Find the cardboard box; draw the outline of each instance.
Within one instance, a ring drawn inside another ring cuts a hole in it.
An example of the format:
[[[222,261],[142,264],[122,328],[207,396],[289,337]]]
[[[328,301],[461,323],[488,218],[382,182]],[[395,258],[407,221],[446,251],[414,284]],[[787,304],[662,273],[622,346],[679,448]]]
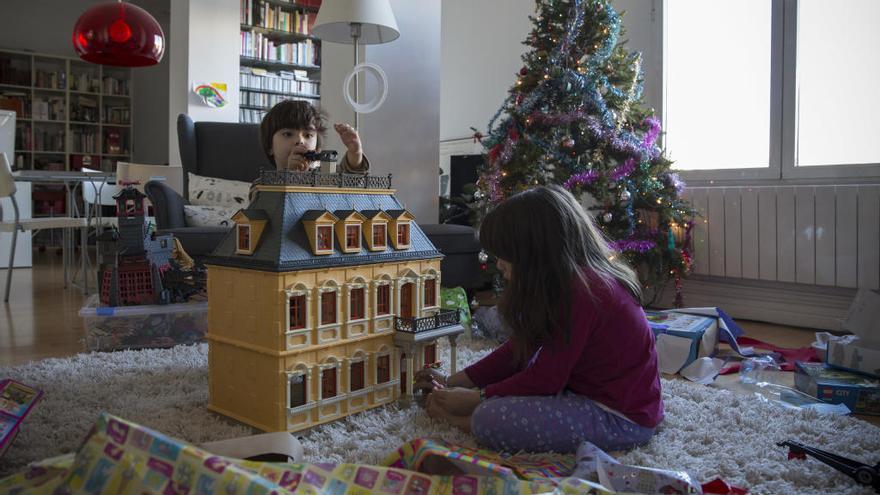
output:
[[[796,362],[795,384],[797,389],[822,401],[834,404],[844,404],[854,413],[874,415],[880,415],[880,380],[875,379],[864,375],[836,369],[821,363],[812,363]]]
[[[657,342],[658,357],[661,371],[665,373],[676,373],[699,358],[710,356],[714,355],[719,338],[717,317],[681,313],[670,311],[659,312],[655,311],[647,311],[646,315]]]
[[[863,373],[880,378],[880,292],[862,289],[858,291],[850,307],[846,318],[842,323],[842,328],[853,333],[857,338],[847,343],[829,341],[827,346],[826,363],[836,368]]]
[[[207,317],[208,305],[207,301],[162,305],[148,305],[113,307],[99,307],[97,294],[91,296],[78,314],[83,318],[86,337],[85,346],[88,351],[107,351],[127,349],[158,348],[170,347],[180,344],[190,344],[202,341],[207,331]]]

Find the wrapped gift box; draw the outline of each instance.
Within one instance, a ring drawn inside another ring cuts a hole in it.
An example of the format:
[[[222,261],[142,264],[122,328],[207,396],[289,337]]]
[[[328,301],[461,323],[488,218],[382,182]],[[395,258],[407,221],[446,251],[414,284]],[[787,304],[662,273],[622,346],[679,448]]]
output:
[[[822,363],[812,363],[796,362],[795,384],[797,389],[809,395],[826,402],[834,404],[845,404],[852,412],[861,414],[880,415],[880,380],[856,373],[835,369]]]
[[[880,323],[880,292],[862,289],[857,293],[845,319],[842,324],[843,329],[853,333],[858,338],[845,343],[829,341],[827,347],[826,362],[836,368],[863,373],[876,377],[880,377]]]

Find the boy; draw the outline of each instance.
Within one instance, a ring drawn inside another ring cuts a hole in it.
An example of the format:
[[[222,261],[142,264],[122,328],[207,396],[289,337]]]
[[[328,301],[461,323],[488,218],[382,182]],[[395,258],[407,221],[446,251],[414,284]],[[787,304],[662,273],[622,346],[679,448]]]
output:
[[[288,170],[305,171],[320,166],[319,162],[309,162],[301,155],[307,151],[319,151],[326,131],[323,114],[308,102],[302,101],[284,100],[275,105],[262,120],[260,129],[262,145],[268,157],[278,170]],[[347,124],[338,123],[333,126],[347,149],[337,165],[337,171],[347,173],[367,173],[369,169],[369,161],[363,153],[360,138],[356,130]]]

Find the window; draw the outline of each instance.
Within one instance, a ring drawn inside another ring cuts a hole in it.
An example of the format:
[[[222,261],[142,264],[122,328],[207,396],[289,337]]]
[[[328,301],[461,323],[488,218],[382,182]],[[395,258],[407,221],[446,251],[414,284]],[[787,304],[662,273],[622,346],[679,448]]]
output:
[[[317,227],[317,251],[323,251],[332,250],[333,243],[332,228],[331,226],[326,226],[322,225]]]
[[[431,344],[425,345],[424,350],[424,363],[427,367],[427,365],[431,365],[437,362],[436,353],[436,343]]]
[[[291,376],[289,382],[289,392],[290,402],[289,407],[293,408],[307,404],[307,377],[303,374]]]
[[[131,199],[127,199],[125,202],[125,215],[127,216],[131,216],[135,214],[137,210],[135,200]]]
[[[306,299],[305,295],[297,295],[289,298],[289,329],[293,330],[305,328],[306,324]]]
[[[390,313],[390,284],[382,284],[377,289],[377,315],[386,315]]]
[[[365,387],[365,366],[363,361],[359,361],[357,362],[353,362],[350,367],[350,392],[361,390]]]
[[[336,323],[336,291],[331,291],[321,293],[321,325]]]
[[[710,3],[700,0],[666,0],[664,4],[664,145],[676,168],[687,171],[687,179],[754,179],[866,177],[880,177],[880,149],[872,143],[880,131],[880,121],[873,117],[880,112],[880,94],[873,88],[880,77],[880,61],[870,46],[880,46],[880,32],[874,27],[880,15],[880,2],[873,0],[841,0],[834,3],[834,23],[828,21],[828,3],[821,0],[718,0]],[[716,144],[721,135],[736,140],[735,151],[718,153]],[[712,118],[705,102],[724,100],[722,117]]]
[[[346,249],[360,249],[360,226],[356,225],[346,225]]]
[[[424,306],[427,307],[436,306],[436,279],[426,279],[424,283]]]
[[[385,383],[389,382],[391,378],[390,357],[389,355],[382,355],[377,358],[377,378],[376,380],[377,384]]]
[[[408,223],[404,223],[397,226],[398,235],[398,246],[408,246],[410,242],[410,226]]]
[[[238,250],[243,251],[251,251],[250,242],[250,225],[237,225],[238,245]]]
[[[323,369],[321,373],[321,380],[322,389],[321,398],[325,399],[334,398],[337,394],[336,386],[337,380],[337,371],[335,367],[331,368]]]
[[[386,224],[377,224],[373,226],[373,246],[378,248],[379,247],[386,247]]]
[[[350,320],[356,320],[364,318],[365,312],[364,288],[354,288],[350,290]]]

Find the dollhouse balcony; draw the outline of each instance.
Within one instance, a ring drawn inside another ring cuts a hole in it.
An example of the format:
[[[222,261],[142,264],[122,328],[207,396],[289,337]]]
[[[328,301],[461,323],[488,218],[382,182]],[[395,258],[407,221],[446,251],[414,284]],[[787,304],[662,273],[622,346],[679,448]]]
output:
[[[374,189],[391,189],[392,179],[392,173],[385,176],[373,176],[361,174],[352,174],[336,173],[330,174],[320,173],[317,169],[313,171],[269,170],[261,170],[260,177],[260,184],[265,185],[312,187],[328,187]]]
[[[395,331],[411,334],[417,334],[430,332],[447,327],[460,327],[460,314],[458,310],[442,310],[438,314],[431,316],[415,318],[415,317],[394,317],[394,327]]]

